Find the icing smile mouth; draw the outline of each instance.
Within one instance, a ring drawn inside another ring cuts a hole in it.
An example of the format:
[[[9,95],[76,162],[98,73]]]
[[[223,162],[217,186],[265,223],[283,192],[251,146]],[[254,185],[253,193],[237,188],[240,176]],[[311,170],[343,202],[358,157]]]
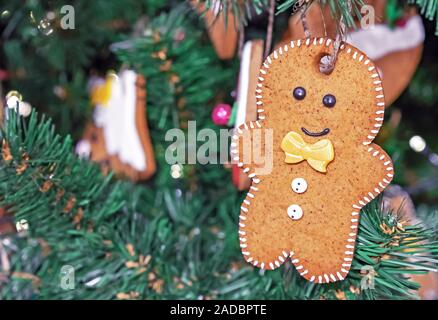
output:
[[[326,128],[319,132],[312,132],[303,127],[301,129],[306,135],[314,137],[318,137],[326,135],[330,132],[330,129],[328,128]]]

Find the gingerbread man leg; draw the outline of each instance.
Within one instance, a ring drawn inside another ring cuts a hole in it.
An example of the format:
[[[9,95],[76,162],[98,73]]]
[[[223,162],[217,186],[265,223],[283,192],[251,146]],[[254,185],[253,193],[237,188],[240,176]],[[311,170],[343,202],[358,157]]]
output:
[[[246,261],[262,269],[274,269],[282,264],[289,257],[293,254],[288,248],[287,233],[277,232],[276,226],[265,222],[274,219],[279,219],[278,211],[283,208],[273,208],[270,201],[266,201],[266,207],[262,210],[266,213],[262,215],[248,215],[248,209],[252,201],[255,201],[255,197],[259,195],[259,191],[265,189],[265,184],[260,182],[262,177],[272,172],[273,159],[272,140],[272,130],[266,129],[262,129],[259,121],[255,121],[246,123],[239,127],[233,137],[232,150],[233,159],[243,171],[248,174],[252,181],[250,188],[245,199],[242,204],[239,219],[239,236],[241,249]],[[262,248],[256,251],[252,251],[253,247]],[[257,228],[261,223],[266,228]],[[283,217],[284,219],[283,223],[288,223],[287,218]],[[259,201],[264,202],[261,198]],[[264,148],[260,148],[263,144]]]

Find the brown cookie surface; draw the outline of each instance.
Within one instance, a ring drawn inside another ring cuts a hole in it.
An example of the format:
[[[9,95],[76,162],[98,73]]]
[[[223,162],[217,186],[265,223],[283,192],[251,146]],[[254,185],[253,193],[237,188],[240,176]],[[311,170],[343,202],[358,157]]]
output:
[[[239,235],[243,255],[248,262],[262,269],[276,269],[289,257],[302,276],[317,283],[325,283],[343,280],[349,272],[354,252],[361,208],[376,197],[390,182],[393,176],[392,161],[379,146],[371,144],[382,125],[385,105],[381,81],[374,65],[362,52],[347,44],[342,45],[334,71],[330,75],[322,74],[318,68],[321,57],[332,52],[334,42],[326,37],[291,42],[275,50],[265,61],[260,71],[256,94],[259,120],[243,125],[234,137],[235,153],[234,159],[252,179],[252,185],[241,207]],[[288,164],[286,159],[297,156],[285,151],[281,144],[292,132],[301,136],[301,142],[291,142],[297,144],[304,159]],[[265,160],[258,163],[247,156],[249,152],[264,154]],[[318,166],[321,154],[327,157],[326,172]],[[304,98],[293,93],[297,87],[305,90]],[[327,102],[328,94],[336,99],[334,106]],[[334,149],[334,157],[330,158],[329,145]],[[272,167],[269,160],[270,155],[272,159]]]

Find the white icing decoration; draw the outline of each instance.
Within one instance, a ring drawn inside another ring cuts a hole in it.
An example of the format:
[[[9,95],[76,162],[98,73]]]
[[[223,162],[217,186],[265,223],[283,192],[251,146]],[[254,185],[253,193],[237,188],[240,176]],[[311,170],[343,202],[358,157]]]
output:
[[[137,129],[136,122],[136,80],[137,76],[135,72],[131,70],[125,70],[120,73],[116,80],[113,80],[111,91],[111,96],[106,106],[97,105],[93,115],[95,124],[103,129],[103,132],[107,150],[109,155],[117,155],[120,161],[129,165],[140,172],[146,170],[146,158]]]
[[[302,178],[296,178],[292,181],[291,186],[292,190],[296,193],[300,194],[305,192],[306,191],[308,186],[306,180]]]
[[[298,205],[297,204],[293,204],[288,207],[287,212],[288,216],[293,220],[298,220],[302,218],[303,214],[303,212],[302,208]]]
[[[348,34],[347,41],[349,43],[365,53],[370,58],[374,60],[382,57],[392,52],[405,50],[413,48],[424,42],[425,34],[424,27],[420,16],[416,15],[408,19],[406,25],[402,27],[397,27],[394,29],[390,29],[386,24],[378,24],[369,29],[359,29]]]

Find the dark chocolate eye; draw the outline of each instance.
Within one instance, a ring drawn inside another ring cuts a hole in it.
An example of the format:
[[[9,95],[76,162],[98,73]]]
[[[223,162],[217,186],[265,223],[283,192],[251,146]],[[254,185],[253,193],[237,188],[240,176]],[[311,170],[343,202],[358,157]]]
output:
[[[306,90],[302,87],[296,87],[293,91],[293,97],[297,100],[303,100],[305,98],[306,94]]]
[[[324,105],[325,106],[330,108],[334,107],[336,103],[336,99],[334,95],[330,94],[328,94],[324,96],[322,101]]]

